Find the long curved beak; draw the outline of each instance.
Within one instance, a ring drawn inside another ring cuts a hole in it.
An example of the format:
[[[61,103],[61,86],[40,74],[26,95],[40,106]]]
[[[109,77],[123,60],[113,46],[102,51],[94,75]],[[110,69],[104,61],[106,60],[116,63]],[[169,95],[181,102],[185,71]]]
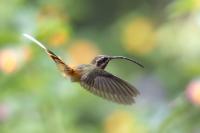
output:
[[[126,57],[122,56],[111,56],[108,58],[113,59],[124,59],[132,62],[143,68],[144,68],[144,66],[136,61]]]

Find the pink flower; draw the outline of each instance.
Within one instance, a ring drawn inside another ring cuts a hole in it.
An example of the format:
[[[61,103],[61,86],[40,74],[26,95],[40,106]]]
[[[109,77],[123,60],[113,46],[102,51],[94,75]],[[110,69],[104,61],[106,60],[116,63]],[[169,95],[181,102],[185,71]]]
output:
[[[194,80],[190,82],[186,89],[186,95],[189,100],[194,104],[196,105],[200,105],[200,79],[196,80]]]
[[[10,110],[9,106],[5,105],[7,104],[2,104],[1,102],[0,107],[0,122],[2,122],[6,120],[7,120],[10,115]]]

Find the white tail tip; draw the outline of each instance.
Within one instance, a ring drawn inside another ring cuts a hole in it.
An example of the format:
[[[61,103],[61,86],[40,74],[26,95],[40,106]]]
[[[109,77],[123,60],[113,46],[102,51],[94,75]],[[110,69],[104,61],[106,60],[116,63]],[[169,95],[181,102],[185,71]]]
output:
[[[30,35],[26,34],[24,34],[22,35],[34,42],[41,47],[46,50],[48,49],[40,42]]]

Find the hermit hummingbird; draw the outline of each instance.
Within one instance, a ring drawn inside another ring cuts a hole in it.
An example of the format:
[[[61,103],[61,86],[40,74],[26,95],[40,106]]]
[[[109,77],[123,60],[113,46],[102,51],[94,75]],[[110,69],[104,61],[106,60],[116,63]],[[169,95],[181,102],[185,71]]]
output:
[[[34,42],[38,45],[45,50],[45,51],[53,60],[56,64],[58,68],[64,76],[69,76],[72,82],[76,82],[80,83],[81,86],[90,92],[107,100],[121,104],[128,105],[129,105],[135,102],[134,97],[136,97],[139,93],[139,92],[134,86],[114,75],[106,71],[105,70],[105,69],[109,62],[110,61],[114,59],[122,59],[130,61],[135,63],[141,67],[144,67],[141,64],[129,58],[122,56],[117,56],[99,55],[94,58],[91,62],[90,64],[83,64],[76,66],[78,67],[73,68],[69,66],[59,57],[51,51],[48,49],[40,42],[31,36],[27,34],[22,34],[26,37]]]

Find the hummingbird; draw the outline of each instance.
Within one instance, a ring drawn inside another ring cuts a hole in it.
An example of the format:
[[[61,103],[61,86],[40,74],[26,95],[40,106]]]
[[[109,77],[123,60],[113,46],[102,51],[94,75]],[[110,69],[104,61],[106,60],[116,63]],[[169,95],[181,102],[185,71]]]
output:
[[[81,86],[87,90],[95,95],[96,95],[110,101],[117,103],[126,105],[130,105],[134,103],[135,101],[135,97],[140,94],[138,90],[132,85],[130,84],[126,81],[106,71],[105,69],[108,64],[111,60],[118,59],[127,60],[132,62],[136,64],[141,67],[145,67],[144,66],[136,61],[126,57],[122,56],[117,56],[99,55],[94,58],[90,63],[91,64],[85,64],[77,65],[79,66],[73,68],[68,65],[58,56],[54,53],[48,49],[40,42],[33,37],[27,34],[23,34],[24,36],[34,42],[42,48],[55,63],[62,74],[66,77],[66,76],[70,77],[71,81],[80,83]]]

